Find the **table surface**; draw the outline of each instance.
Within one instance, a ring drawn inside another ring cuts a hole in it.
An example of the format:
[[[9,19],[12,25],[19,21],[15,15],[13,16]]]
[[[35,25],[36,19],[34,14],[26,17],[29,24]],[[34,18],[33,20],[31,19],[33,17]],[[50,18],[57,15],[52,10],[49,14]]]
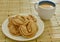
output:
[[[2,24],[7,17],[12,15],[21,14],[21,13],[28,13],[28,14],[31,14],[34,13],[34,12],[37,13],[34,9],[34,3],[33,4],[31,0],[0,0],[0,42],[19,42],[19,41],[14,41],[14,40],[8,38],[2,33]],[[56,4],[57,6],[56,6],[56,12],[50,20],[42,20],[45,24],[44,25],[45,25],[44,31],[43,34],[36,39],[30,41],[26,41],[26,42],[60,42],[60,4],[59,3]],[[37,14],[36,14],[37,15]],[[21,42],[21,41],[20,42]]]

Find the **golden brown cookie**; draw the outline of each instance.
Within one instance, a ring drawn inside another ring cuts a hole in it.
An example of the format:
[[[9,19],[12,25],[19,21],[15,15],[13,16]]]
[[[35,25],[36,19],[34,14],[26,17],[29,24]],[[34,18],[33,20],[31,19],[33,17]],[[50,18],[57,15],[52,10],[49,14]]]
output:
[[[24,16],[17,15],[17,16],[14,17],[17,18],[24,22]]]
[[[37,21],[35,17],[31,15],[30,14],[27,18],[30,20],[33,20],[35,23]]]
[[[23,24],[23,20],[22,22],[20,19],[13,17],[8,19],[15,25],[18,25]]]
[[[28,21],[27,16],[24,16],[24,24],[22,25],[27,25],[29,23],[29,19]]]
[[[17,29],[18,27],[13,25],[12,23],[9,23],[8,26],[10,32],[14,35],[20,35],[19,31]]]
[[[31,21],[30,22],[27,27],[23,25],[22,25],[19,27],[21,35],[24,37],[29,38],[33,37],[36,33],[38,29],[37,30],[37,26],[35,22]]]

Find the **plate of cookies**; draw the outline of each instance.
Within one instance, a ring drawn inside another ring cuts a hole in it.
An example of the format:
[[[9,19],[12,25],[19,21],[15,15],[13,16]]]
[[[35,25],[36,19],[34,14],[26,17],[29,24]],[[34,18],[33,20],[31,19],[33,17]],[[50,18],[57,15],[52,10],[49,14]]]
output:
[[[10,16],[3,22],[2,27],[2,32],[8,37],[14,40],[21,41],[25,41],[32,40],[38,37],[43,33],[44,29],[44,24],[42,20],[41,21],[40,17],[32,14],[21,14],[17,15]]]

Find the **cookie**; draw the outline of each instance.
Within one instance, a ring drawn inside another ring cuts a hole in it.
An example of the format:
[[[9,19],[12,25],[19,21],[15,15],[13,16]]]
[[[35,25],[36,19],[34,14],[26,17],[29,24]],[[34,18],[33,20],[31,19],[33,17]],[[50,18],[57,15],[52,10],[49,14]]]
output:
[[[36,33],[38,29],[36,28],[38,28],[35,22],[31,21],[30,22],[27,26],[27,27],[23,25],[22,24],[19,28],[20,32],[23,37],[29,38],[33,37]]]
[[[19,31],[16,29],[19,27],[12,25],[14,24],[9,23],[8,26],[10,32],[14,35],[20,35]]]

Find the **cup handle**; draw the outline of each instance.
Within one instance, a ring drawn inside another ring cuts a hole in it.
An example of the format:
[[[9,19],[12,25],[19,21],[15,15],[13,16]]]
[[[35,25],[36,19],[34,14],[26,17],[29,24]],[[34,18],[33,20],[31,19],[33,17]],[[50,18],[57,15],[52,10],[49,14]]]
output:
[[[34,4],[35,10],[38,10],[38,3],[36,3]]]

